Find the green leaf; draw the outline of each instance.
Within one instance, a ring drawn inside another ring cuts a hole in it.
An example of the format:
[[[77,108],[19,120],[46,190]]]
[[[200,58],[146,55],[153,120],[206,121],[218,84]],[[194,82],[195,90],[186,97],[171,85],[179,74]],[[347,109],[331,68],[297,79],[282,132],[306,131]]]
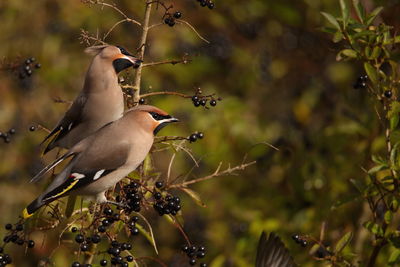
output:
[[[374,9],[367,17],[365,23],[366,25],[370,25],[379,13],[382,11],[383,7],[378,7]]]
[[[397,249],[393,251],[390,256],[388,262],[389,266],[392,266],[397,264],[400,263],[400,250],[398,249]]]
[[[336,245],[335,250],[336,253],[340,253],[349,243],[352,239],[353,238],[353,234],[352,232],[348,232],[338,241]]]
[[[357,56],[357,52],[355,50],[351,49],[346,49],[342,50],[343,55],[344,55],[351,58],[356,58]]]
[[[397,126],[399,122],[399,114],[397,114],[393,116],[390,119],[390,130],[393,130],[391,131],[395,130],[395,129]]]
[[[381,165],[377,165],[373,167],[369,170],[368,169],[368,174],[370,174],[371,175],[376,173],[380,171],[388,168],[389,167],[385,164],[379,164]]]
[[[343,41],[343,34],[339,31],[337,31],[333,36],[332,42],[333,41],[335,43],[337,43],[341,41],[342,39]]]
[[[363,226],[372,233],[378,236],[383,237],[384,233],[382,227],[379,225],[370,221],[363,223]]]
[[[392,211],[388,210],[389,211],[386,211],[384,215],[384,219],[387,224],[390,224],[393,218],[393,214]]]
[[[347,5],[345,0],[340,0],[340,4],[342,16],[344,30],[347,26],[349,21],[349,9]]]
[[[316,243],[311,247],[311,249],[309,251],[309,255],[313,255],[312,256],[317,252],[320,247],[320,245]]]
[[[143,169],[144,175],[149,175],[150,173],[153,169],[152,160],[150,155],[151,154],[147,155],[143,163]]]
[[[378,83],[378,74],[376,70],[370,63],[366,62],[364,64],[364,68],[371,81],[375,84]]]
[[[74,209],[76,201],[77,196],[76,195],[72,195],[68,197],[68,201],[67,204],[65,211],[65,215],[68,219],[69,218],[72,216]]]
[[[200,195],[196,192],[186,187],[182,188],[182,190],[190,196],[198,205],[202,207],[206,207],[206,206],[201,200]]]
[[[336,29],[341,30],[339,23],[332,15],[324,12],[321,12],[321,13],[328,21],[329,22],[333,25]]]
[[[365,10],[362,5],[359,1],[360,0],[353,0],[353,5],[358,17],[361,23],[363,23],[365,18]]]
[[[394,41],[395,43],[399,43],[400,41],[400,35],[396,35],[398,36],[395,36]]]
[[[381,48],[377,46],[375,47],[374,47],[371,55],[371,59],[377,59],[379,56],[381,52]]]

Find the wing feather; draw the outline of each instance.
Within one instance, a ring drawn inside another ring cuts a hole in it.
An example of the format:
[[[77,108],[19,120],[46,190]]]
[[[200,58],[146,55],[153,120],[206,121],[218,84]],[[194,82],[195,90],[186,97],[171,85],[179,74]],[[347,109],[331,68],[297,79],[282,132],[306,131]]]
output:
[[[287,249],[279,237],[274,233],[270,233],[268,238],[264,231],[260,238],[257,250],[256,262],[255,267],[295,267],[296,265],[293,260]]]

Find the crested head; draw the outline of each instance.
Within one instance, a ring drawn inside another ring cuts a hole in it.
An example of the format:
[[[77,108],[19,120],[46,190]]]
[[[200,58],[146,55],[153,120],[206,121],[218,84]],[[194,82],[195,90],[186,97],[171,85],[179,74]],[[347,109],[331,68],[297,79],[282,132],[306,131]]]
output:
[[[166,112],[156,107],[149,105],[139,105],[127,111],[124,116],[129,116],[133,119],[139,121],[147,131],[151,131],[155,135],[164,127],[170,123],[174,122],[178,122],[179,120],[173,117]]]
[[[109,45],[102,45],[98,46],[94,46],[86,48],[85,51],[87,53],[93,55],[100,60],[103,64],[110,64],[114,69],[117,74],[121,71],[132,66],[135,68],[139,67],[142,61],[131,54],[125,49],[119,46]]]

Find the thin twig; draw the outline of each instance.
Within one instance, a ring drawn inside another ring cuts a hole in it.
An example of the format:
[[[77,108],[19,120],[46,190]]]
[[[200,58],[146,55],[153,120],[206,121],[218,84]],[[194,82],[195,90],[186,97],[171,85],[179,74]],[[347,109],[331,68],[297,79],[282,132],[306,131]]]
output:
[[[139,58],[143,60],[145,52],[148,30],[152,5],[152,1],[148,0],[146,2],[145,14],[143,23],[141,40],[139,46],[140,44]],[[134,91],[133,102],[135,103],[139,101],[140,97],[140,90],[141,80],[142,70],[143,66],[141,64],[137,69],[135,75],[133,86]]]
[[[179,96],[185,98],[191,98],[192,96],[181,93],[169,91],[161,91],[157,92],[153,92],[140,95],[140,98],[143,98],[151,96],[160,95],[172,95]]]
[[[142,64],[144,68],[145,67],[154,66],[158,65],[169,64],[175,65],[180,63],[185,64],[187,64],[193,60],[188,59],[184,57],[182,59],[166,60],[165,61],[151,62]]]
[[[223,171],[220,171],[221,165],[222,167],[222,162],[219,164],[216,170],[213,174],[203,177],[173,185],[170,186],[170,188],[180,188],[188,186],[188,185],[196,183],[207,180],[217,177],[229,174],[235,174],[235,172],[239,170],[243,170],[248,167],[256,163],[256,161],[254,161],[247,163],[243,164],[233,167],[229,167]]]
[[[198,33],[196,29],[188,22],[184,20],[176,19],[176,22],[182,24],[184,24],[190,28],[200,39],[209,44],[210,42]]]

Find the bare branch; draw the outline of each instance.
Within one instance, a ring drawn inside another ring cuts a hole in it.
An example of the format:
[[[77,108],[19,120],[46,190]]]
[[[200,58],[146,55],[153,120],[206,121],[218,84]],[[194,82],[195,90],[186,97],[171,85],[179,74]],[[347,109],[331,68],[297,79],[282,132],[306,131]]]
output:
[[[121,10],[114,4],[110,4],[99,0],[82,0],[83,3],[94,4],[99,5],[103,7],[107,7],[111,8],[117,12],[126,19],[126,21],[132,22],[134,24],[141,26],[141,23],[135,20],[130,18]]]
[[[192,184],[211,179],[215,177],[217,177],[225,175],[235,175],[236,171],[243,170],[248,167],[256,163],[256,161],[252,161],[252,162],[241,164],[234,167],[229,167],[223,171],[220,171],[221,165],[222,167],[222,163],[221,161],[216,170],[213,174],[200,178],[188,181],[173,185],[169,186],[171,188],[182,188]]]
[[[192,96],[181,93],[169,91],[161,91],[157,92],[153,92],[140,95],[140,98],[143,98],[151,96],[160,95],[174,95],[179,96],[185,98],[191,98]],[[127,88],[129,88],[128,86]]]
[[[141,64],[144,66],[142,67],[157,66],[155,65],[170,64],[175,65],[180,63],[185,64],[187,64],[193,60],[189,59],[188,59],[184,57],[181,59],[167,60],[163,61],[153,62]]]
[[[188,22],[184,20],[176,19],[176,21],[177,23],[184,24],[190,28],[200,39],[209,44],[210,42],[199,34],[195,28]]]

